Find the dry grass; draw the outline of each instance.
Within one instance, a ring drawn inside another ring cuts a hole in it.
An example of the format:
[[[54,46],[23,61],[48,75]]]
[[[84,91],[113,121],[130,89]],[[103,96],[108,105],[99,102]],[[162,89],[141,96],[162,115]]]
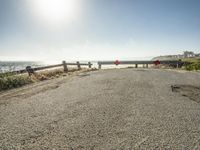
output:
[[[79,72],[90,71],[95,69],[81,69],[80,71],[74,68],[70,68],[68,73],[66,73],[62,70],[64,69],[53,69],[49,70],[41,71],[35,73],[30,76],[29,77],[27,73],[25,74],[13,74],[9,73],[1,75],[0,73],[0,91],[6,90],[23,86],[27,84],[29,84],[46,80],[48,80],[61,77],[61,76],[65,76],[78,73]]]

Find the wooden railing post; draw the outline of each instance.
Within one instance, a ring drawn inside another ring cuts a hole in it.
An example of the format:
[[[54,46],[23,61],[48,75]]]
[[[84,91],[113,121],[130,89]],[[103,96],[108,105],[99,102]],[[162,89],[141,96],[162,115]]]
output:
[[[64,72],[68,72],[68,70],[67,66],[66,61],[61,62],[63,63]]]
[[[138,68],[138,64],[135,64],[135,68]]]
[[[101,65],[102,64],[98,63],[98,69],[101,69]]]
[[[88,62],[89,69],[90,68],[91,68],[92,65],[91,62]]]
[[[146,68],[148,68],[148,64],[146,64]]]
[[[81,68],[80,63],[81,62],[77,61],[77,66],[79,71]]]
[[[27,66],[26,68],[26,72],[27,71],[29,76],[32,76],[30,75],[34,74],[34,69],[30,67],[32,66]]]

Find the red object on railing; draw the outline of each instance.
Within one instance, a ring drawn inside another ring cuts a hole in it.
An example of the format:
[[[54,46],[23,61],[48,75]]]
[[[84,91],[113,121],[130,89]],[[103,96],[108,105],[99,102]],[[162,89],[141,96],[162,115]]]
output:
[[[159,65],[161,63],[159,62],[161,61],[158,60],[154,61],[155,66],[156,65]]]
[[[113,63],[116,65],[119,65],[120,64],[119,60],[117,60]]]

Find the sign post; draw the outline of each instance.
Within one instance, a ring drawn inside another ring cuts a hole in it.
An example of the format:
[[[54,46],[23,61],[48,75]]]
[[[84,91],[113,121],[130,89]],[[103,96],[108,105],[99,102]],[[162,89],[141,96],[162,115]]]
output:
[[[119,60],[117,60],[113,63],[116,65],[119,65],[120,64]]]
[[[160,62],[161,61],[157,60],[153,62],[156,66],[160,64]]]

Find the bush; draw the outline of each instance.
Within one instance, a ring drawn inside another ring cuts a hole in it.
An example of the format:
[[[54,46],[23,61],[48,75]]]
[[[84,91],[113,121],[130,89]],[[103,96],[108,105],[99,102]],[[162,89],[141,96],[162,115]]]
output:
[[[26,84],[34,82],[27,76],[17,75],[14,76],[8,76],[0,77],[0,91],[14,88],[20,87]]]
[[[200,62],[191,62],[193,63],[187,64],[185,66],[186,70],[190,71],[195,70],[200,70]]]
[[[63,71],[61,70],[47,70],[49,71],[45,71],[38,73],[36,73],[30,77],[26,74],[18,74],[10,72],[6,73],[1,73],[0,76],[0,91],[20,87],[27,84],[40,81],[51,79],[52,77],[56,77],[63,74]]]
[[[45,71],[38,73],[36,73],[30,77],[26,74],[18,74],[10,72],[6,73],[1,73],[0,76],[0,91],[20,87],[27,84],[40,81],[51,79],[52,77],[56,77],[63,74],[63,71],[61,70],[47,70],[49,71]]]
[[[16,73],[11,72],[8,72],[4,73],[0,73],[0,78],[2,78],[10,76],[16,75]]]
[[[32,75],[30,77],[26,74],[18,74],[10,72],[8,73],[0,73],[0,91],[20,87],[27,84],[35,82],[37,82],[50,79],[60,77],[58,76],[65,75],[67,74],[64,74],[63,69],[57,69],[55,70],[48,70],[39,72]],[[77,70],[72,68],[71,70],[70,68],[70,72],[73,72]]]

